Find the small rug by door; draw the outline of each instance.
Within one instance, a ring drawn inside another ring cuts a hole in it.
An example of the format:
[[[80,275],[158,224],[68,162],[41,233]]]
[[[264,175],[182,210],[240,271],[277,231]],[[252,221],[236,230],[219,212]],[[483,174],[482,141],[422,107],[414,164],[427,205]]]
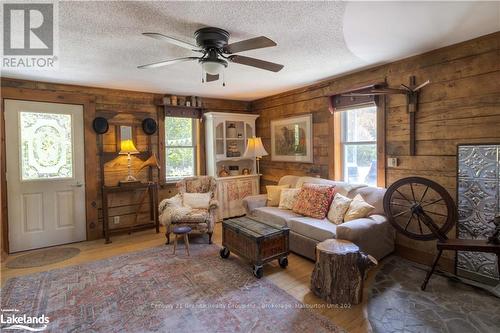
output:
[[[6,267],[11,268],[23,268],[38,267],[52,264],[66,260],[75,256],[80,253],[80,249],[72,247],[66,247],[62,248],[53,248],[39,251],[19,256],[11,260],[6,263]]]
[[[421,291],[420,287],[426,275],[426,270],[419,265],[395,256],[388,258],[377,274],[371,290],[368,306],[369,320],[375,332],[454,332],[475,333],[500,332],[500,300],[481,289],[469,286],[436,274],[433,275],[425,291]]]
[[[176,256],[172,255],[172,246],[164,246],[80,265],[9,279],[1,292],[1,308],[6,309],[18,309],[17,315],[37,316],[46,315],[51,319],[47,329],[52,332],[252,332],[342,332],[340,328],[324,317],[316,314],[265,278],[258,280],[252,274],[249,266],[233,256],[228,259],[220,258],[218,245],[192,244],[190,257],[180,251]]]

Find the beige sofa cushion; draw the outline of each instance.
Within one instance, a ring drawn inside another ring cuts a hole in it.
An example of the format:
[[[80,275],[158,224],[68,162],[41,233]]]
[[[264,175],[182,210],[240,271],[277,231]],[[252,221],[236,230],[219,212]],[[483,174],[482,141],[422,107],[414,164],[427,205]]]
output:
[[[394,251],[394,246],[395,230],[384,215],[372,215],[367,218],[357,219],[337,226],[336,232],[339,239],[347,239],[359,246],[361,250],[373,256],[378,260],[384,257],[393,251]]]
[[[303,186],[302,185],[307,183],[312,184],[317,184],[335,186],[337,182],[335,181],[330,180],[321,178],[304,176],[305,177],[300,177],[297,181],[295,187],[299,188]]]
[[[327,239],[336,238],[336,230],[337,226],[330,222],[326,218],[322,220],[308,217],[296,217],[288,220],[287,224],[291,231],[309,238],[319,241],[323,241]]]
[[[281,177],[278,183],[278,185],[289,185],[290,187],[291,188],[295,188],[298,180],[303,177],[299,176],[290,175],[286,175],[282,177]]]
[[[290,210],[284,210],[277,207],[261,207],[255,208],[252,212],[252,216],[254,216],[260,220],[264,222],[268,222],[269,223],[278,225],[283,226],[287,225],[287,221],[292,218],[301,217],[301,215],[299,215]]]
[[[266,205],[275,207],[279,205],[281,193],[282,190],[285,189],[289,188],[289,185],[268,185],[267,187],[266,185],[267,197],[268,200]]]
[[[356,189],[367,187],[367,185],[363,184],[350,184],[345,182],[339,181],[335,181],[321,178],[313,177],[301,177],[297,179],[295,186],[297,188],[303,187],[301,186],[306,183],[315,184],[319,184],[326,185],[335,186],[335,191],[345,196],[349,196],[350,192]]]
[[[344,216],[344,221],[346,222],[367,217],[374,210],[374,206],[367,203],[360,194],[357,194],[351,202],[349,207]]]
[[[382,188],[372,187],[364,187],[353,190],[349,197],[354,198],[356,195],[360,194],[367,203],[375,207],[373,211],[369,214],[374,214],[385,215],[383,207],[383,199],[387,189]]]

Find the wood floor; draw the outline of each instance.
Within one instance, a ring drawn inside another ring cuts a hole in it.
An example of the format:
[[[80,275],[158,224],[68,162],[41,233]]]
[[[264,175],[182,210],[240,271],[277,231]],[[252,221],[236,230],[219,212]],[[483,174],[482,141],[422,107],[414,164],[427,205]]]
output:
[[[264,276],[276,285],[303,303],[317,307],[313,310],[326,316],[338,325],[350,332],[371,332],[371,328],[367,319],[366,300],[365,296],[362,304],[353,306],[349,309],[338,309],[327,308],[327,304],[311,293],[309,289],[310,277],[314,264],[313,262],[297,255],[291,254],[289,258],[289,266],[285,269],[281,269],[276,261],[264,266]],[[5,266],[7,262],[17,256],[25,254],[26,252],[8,256],[1,266],[1,279],[2,287],[9,278],[73,265],[101,259],[126,253],[163,245],[165,241],[163,230],[157,235],[152,229],[128,235],[119,235],[112,237],[112,244],[104,244],[103,239],[72,244],[70,246],[79,248],[82,252],[75,257],[62,262],[41,267],[21,269],[10,269]],[[365,286],[364,295],[366,296],[377,268],[370,270]],[[214,233],[214,243],[221,244],[221,224],[217,224]]]

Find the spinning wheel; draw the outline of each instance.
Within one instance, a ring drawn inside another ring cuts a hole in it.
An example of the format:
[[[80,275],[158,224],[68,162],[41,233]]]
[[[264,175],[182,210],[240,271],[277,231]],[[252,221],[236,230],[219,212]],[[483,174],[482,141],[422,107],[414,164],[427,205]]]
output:
[[[494,241],[490,243],[486,240],[474,239],[448,239],[446,234],[453,226],[457,218],[456,208],[453,200],[446,190],[440,185],[430,180],[419,177],[408,177],[395,182],[387,190],[383,200],[385,214],[390,222],[397,231],[412,239],[428,241],[437,239],[437,255],[421,287],[424,291],[437,265],[443,250],[460,251],[470,251],[492,253],[497,254],[498,266],[500,270],[500,244]],[[495,232],[494,237],[499,236]]]
[[[390,222],[398,232],[412,239],[427,241],[437,239],[441,241],[447,240],[446,234],[453,226],[457,218],[456,208],[453,200],[447,191],[440,185],[433,181],[419,177],[409,177],[397,181],[388,188],[384,197],[384,210]]]

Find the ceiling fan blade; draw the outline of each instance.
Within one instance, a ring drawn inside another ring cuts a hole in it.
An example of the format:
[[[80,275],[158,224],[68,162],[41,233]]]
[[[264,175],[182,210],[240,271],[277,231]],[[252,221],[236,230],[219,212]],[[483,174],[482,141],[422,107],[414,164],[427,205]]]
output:
[[[244,51],[263,48],[275,46],[278,45],[273,41],[265,36],[257,37],[229,44],[223,48],[224,53],[232,54]]]
[[[178,58],[159,62],[143,65],[136,67],[140,69],[145,69],[161,67],[163,66],[170,65],[183,62],[195,60],[196,60],[200,59],[196,57],[186,57],[182,58]]]
[[[195,45],[175,38],[171,37],[158,33],[155,33],[148,32],[144,33],[141,33],[145,36],[147,36],[158,40],[162,40],[175,45],[188,49],[195,51],[198,51],[199,47]]]
[[[206,82],[218,81],[217,80],[219,79],[219,74],[213,75],[206,73]]]
[[[279,71],[284,67],[283,65],[257,59],[238,55],[234,55],[227,58],[232,62],[240,64],[254,67],[274,72],[278,72]]]

